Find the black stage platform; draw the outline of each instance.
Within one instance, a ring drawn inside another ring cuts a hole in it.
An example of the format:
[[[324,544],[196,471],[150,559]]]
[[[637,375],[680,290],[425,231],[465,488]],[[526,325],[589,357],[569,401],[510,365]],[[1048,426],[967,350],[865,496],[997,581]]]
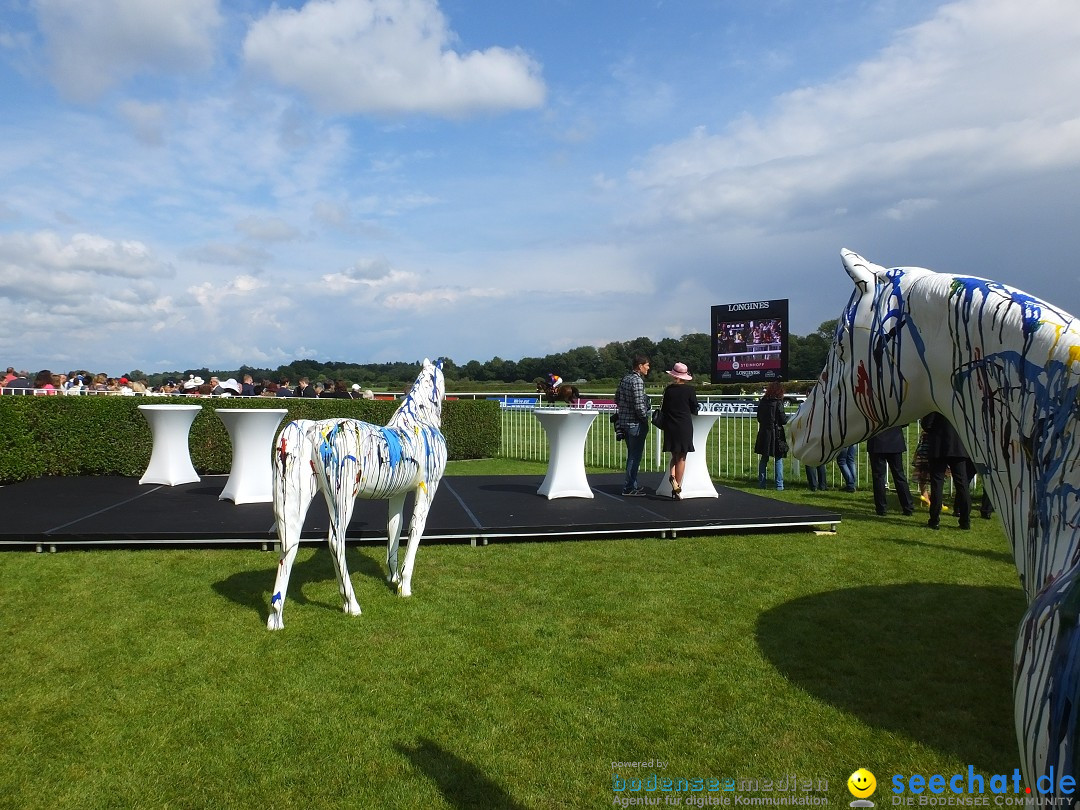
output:
[[[477,546],[499,539],[646,534],[671,537],[691,532],[711,532],[770,528],[782,530],[800,526],[836,528],[839,514],[718,486],[721,497],[675,501],[653,495],[632,498],[620,496],[622,474],[590,475],[594,499],[568,498],[549,500],[536,494],[543,476],[455,476],[443,478],[426,525],[425,541],[468,541]],[[177,486],[139,485],[137,479],[120,477],[46,477],[0,487],[0,547],[45,550],[106,545],[121,546],[259,545],[270,549],[276,541],[271,503],[238,505],[217,499],[228,476],[204,476],[201,482]],[[348,535],[354,542],[386,542],[386,503],[381,501],[358,501]],[[311,505],[303,535],[304,542],[324,540],[328,528],[327,510],[321,495]],[[652,491],[661,475],[641,475],[642,484]]]

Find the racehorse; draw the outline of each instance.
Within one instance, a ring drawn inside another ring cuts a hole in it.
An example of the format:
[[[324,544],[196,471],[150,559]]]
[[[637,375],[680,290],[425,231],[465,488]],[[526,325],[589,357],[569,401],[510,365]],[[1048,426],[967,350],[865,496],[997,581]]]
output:
[[[426,358],[419,376],[385,427],[351,419],[299,420],[287,424],[278,436],[274,456],[274,512],[281,553],[267,624],[269,630],[283,629],[282,613],[289,579],[307,511],[316,494],[321,490],[328,504],[330,523],[328,537],[345,614],[361,615],[346,565],[345,539],[356,498],[388,500],[387,557],[388,581],[397,586],[400,596],[410,596],[413,565],[432,501],[445,470],[448,449],[440,428],[445,386],[441,360],[433,364]],[[398,568],[398,552],[405,498],[410,491],[415,493],[404,564]]]
[[[1062,787],[1059,779],[1078,775],[1077,721],[1080,708],[1080,577],[1080,423],[1080,324],[1072,315],[1016,289],[989,280],[906,267],[884,269],[845,249],[841,258],[855,288],[839,320],[828,360],[817,384],[788,425],[793,455],[811,466],[830,461],[841,447],[857,443],[888,427],[909,423],[934,410],[943,413],[958,431],[1004,523],[1028,606],[1020,624],[1014,648],[1014,717],[1024,779],[1030,787],[1050,773],[1055,796]]]
[[[537,392],[543,395],[548,403],[553,403],[557,401],[561,401],[572,405],[576,400],[580,399],[580,394],[579,390],[576,386],[568,384],[563,384],[556,386],[552,386],[549,381],[542,378],[536,378],[535,382]]]

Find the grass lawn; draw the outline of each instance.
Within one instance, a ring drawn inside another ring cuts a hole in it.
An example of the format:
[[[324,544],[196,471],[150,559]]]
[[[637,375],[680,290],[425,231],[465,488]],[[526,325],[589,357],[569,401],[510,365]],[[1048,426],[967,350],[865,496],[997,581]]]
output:
[[[1017,762],[1011,703],[1012,640],[1025,603],[998,521],[975,520],[973,532],[960,532],[948,517],[938,533],[924,528],[925,517],[874,517],[869,495],[789,489],[769,496],[821,503],[844,514],[834,537],[805,531],[682,537],[421,546],[410,599],[398,599],[382,582],[382,547],[350,547],[349,563],[364,616],[343,615],[326,547],[300,549],[280,633],[264,629],[278,556],[254,550],[102,550],[48,554],[0,552],[3,601],[0,671],[0,806],[24,808],[580,808],[613,806],[618,797],[664,795],[613,791],[617,779],[646,779],[655,772],[673,779],[821,780],[828,803],[848,806],[847,775],[862,766],[877,775],[876,806],[889,805],[892,774],[1011,773]],[[453,474],[544,471],[543,465],[485,460],[451,465]],[[760,783],[726,795],[769,797]],[[706,793],[669,793],[689,807]]]

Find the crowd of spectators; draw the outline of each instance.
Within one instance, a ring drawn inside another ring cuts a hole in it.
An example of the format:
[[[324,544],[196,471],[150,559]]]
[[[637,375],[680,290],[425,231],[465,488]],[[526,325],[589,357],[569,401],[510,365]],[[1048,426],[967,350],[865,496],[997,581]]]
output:
[[[311,383],[308,378],[302,377],[294,388],[288,378],[282,378],[276,382],[266,379],[257,382],[247,373],[240,382],[231,377],[223,381],[212,375],[207,382],[197,375],[191,375],[186,379],[166,379],[160,386],[151,386],[144,380],[130,380],[126,376],[112,377],[102,373],[93,374],[85,370],[73,371],[63,374],[44,369],[31,376],[29,372],[8,367],[0,385],[0,394],[47,395],[85,395],[100,394],[189,396],[200,397],[229,397],[240,396],[375,399],[372,389],[362,389],[359,384],[349,384],[342,380]]]

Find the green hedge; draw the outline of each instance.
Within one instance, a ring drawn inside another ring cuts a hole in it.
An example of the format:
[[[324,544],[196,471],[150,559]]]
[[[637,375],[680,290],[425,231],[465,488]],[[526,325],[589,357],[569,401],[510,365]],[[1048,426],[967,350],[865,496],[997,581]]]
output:
[[[322,400],[291,398],[250,398],[196,399],[183,397],[95,396],[0,396],[0,447],[7,448],[0,456],[0,484],[47,475],[108,475],[141,476],[149,461],[153,441],[148,424],[136,406],[143,404],[203,404],[190,430],[191,457],[196,470],[204,474],[227,473],[231,465],[231,446],[226,429],[213,410],[217,408],[288,408],[281,425],[293,420],[350,417],[380,425],[387,423],[398,404],[387,400]],[[444,403],[442,429],[447,439],[450,459],[484,458],[497,455],[501,438],[501,423],[498,403],[484,400],[450,400]]]

